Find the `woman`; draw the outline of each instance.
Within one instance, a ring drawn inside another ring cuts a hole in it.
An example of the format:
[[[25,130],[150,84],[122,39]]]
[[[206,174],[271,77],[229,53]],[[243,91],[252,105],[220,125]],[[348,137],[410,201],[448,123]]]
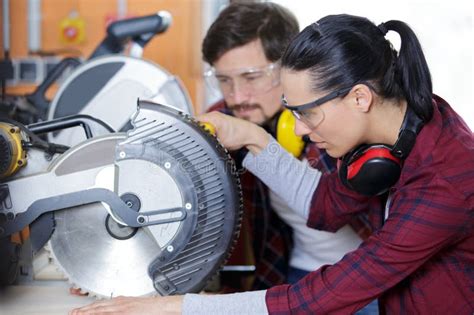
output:
[[[357,212],[375,208],[370,214],[375,233],[358,248],[333,265],[320,268],[293,285],[282,285],[263,291],[223,296],[185,295],[183,306],[181,297],[142,299],[143,303],[188,313],[268,313],[276,314],[297,313],[353,313],[377,297],[383,311],[398,314],[423,314],[440,313],[473,314],[474,308],[474,147],[472,133],[461,119],[443,99],[433,94],[430,73],[418,40],[412,30],[402,21],[390,21],[377,26],[364,18],[346,15],[326,16],[302,31],[288,47],[282,60],[283,103],[297,116],[296,133],[309,137],[332,156],[341,159],[339,174],[323,174],[307,168],[288,154],[261,128],[248,122],[215,113],[202,116],[199,120],[214,124],[221,142],[231,150],[246,146],[250,151],[243,164],[308,219],[308,227],[335,231]],[[123,299],[87,309],[100,310],[137,303],[137,299]],[[389,31],[397,32],[401,39],[400,52],[395,51],[384,35]],[[384,206],[378,210],[373,205],[378,203]]]

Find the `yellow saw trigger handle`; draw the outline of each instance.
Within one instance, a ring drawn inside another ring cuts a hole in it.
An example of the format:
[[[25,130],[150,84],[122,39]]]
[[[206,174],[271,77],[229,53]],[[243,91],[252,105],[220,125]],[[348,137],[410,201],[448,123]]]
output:
[[[202,127],[213,135],[215,136],[216,134],[216,130],[214,126],[212,124],[204,122],[200,122],[200,124]]]

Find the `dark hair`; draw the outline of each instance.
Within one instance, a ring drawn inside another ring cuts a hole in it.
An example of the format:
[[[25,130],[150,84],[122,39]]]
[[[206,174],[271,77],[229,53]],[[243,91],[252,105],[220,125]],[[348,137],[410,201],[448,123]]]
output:
[[[393,20],[383,23],[377,27],[366,18],[348,15],[329,15],[307,27],[291,41],[282,59],[282,67],[298,71],[309,69],[313,82],[313,89],[319,91],[329,91],[349,87],[358,83],[365,82],[371,83],[378,94],[385,98],[406,99],[408,104],[420,118],[426,122],[430,120],[433,112],[431,75],[419,42],[411,28],[404,22]],[[384,38],[388,30],[393,30],[399,34],[401,39],[401,46],[398,54],[393,48],[390,42]]]
[[[287,45],[292,38],[298,34],[299,30],[299,26],[295,17],[290,11],[283,7],[274,3],[237,3],[231,4],[222,11],[209,29],[203,41],[202,50],[204,60],[212,65],[217,60],[225,53],[232,49],[246,44],[260,38],[266,58],[270,61],[274,62],[280,59]]]

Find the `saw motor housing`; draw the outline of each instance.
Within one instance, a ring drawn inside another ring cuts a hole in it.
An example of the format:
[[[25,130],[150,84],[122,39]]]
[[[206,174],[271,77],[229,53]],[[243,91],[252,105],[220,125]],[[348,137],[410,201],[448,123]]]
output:
[[[20,131],[20,128],[12,124],[4,122],[0,122],[0,149],[1,153],[0,160],[0,180],[10,176],[17,172],[26,162],[26,151],[23,147],[22,142],[27,139],[26,135]]]

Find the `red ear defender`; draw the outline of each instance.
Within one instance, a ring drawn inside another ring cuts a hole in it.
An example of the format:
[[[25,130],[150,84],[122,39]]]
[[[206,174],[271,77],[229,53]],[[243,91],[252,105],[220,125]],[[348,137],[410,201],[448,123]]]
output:
[[[401,160],[391,154],[391,150],[388,146],[381,144],[375,144],[373,145],[364,145],[343,157],[339,166],[339,177],[345,186],[363,195],[371,196],[381,194],[385,192],[398,181],[401,173]]]
[[[423,122],[408,105],[405,115],[399,134],[397,141],[393,147],[385,144],[373,144],[360,146],[347,154],[339,161],[338,168],[339,177],[345,186],[363,195],[370,196],[379,195],[384,193],[397,182],[400,176],[402,167],[403,160],[408,156],[415,143],[417,135],[423,126]]]

